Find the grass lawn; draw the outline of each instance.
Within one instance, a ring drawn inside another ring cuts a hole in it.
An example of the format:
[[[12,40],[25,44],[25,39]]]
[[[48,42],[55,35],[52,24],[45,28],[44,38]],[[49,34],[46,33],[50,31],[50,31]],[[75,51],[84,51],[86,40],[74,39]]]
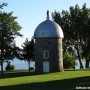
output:
[[[58,72],[46,74],[39,74],[37,75],[33,73],[23,72],[19,72],[7,73],[3,76],[0,76],[0,90],[76,90],[76,87],[80,87],[78,86],[85,87],[89,87],[90,89],[90,71],[66,71],[62,72]]]

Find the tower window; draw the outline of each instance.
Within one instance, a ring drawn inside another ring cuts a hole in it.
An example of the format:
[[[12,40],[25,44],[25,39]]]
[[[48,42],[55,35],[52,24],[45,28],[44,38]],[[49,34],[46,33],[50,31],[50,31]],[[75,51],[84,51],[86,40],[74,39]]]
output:
[[[49,51],[47,50],[46,49],[43,53],[43,58],[49,58]]]

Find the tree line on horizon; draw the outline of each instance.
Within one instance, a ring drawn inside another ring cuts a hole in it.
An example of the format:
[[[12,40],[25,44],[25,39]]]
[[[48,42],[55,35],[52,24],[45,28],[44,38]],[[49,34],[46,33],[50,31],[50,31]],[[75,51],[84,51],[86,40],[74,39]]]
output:
[[[74,60],[78,59],[80,64],[80,68],[84,68],[82,63],[82,59],[86,59],[84,60],[86,61],[85,68],[89,68],[90,56],[90,30],[89,32],[90,26],[90,8],[88,8],[87,9],[86,4],[84,4],[81,9],[78,5],[72,6],[70,6],[69,10],[62,10],[62,12],[61,13],[55,10],[52,14],[52,17],[54,21],[60,25],[64,33],[63,45],[64,61],[64,66],[65,68],[74,67],[75,63],[74,64]],[[24,36],[21,33],[20,35],[20,31],[22,28],[17,21],[16,22],[17,17],[13,16],[13,12],[8,12],[10,13],[4,12],[2,11],[3,7],[8,5],[6,4],[8,3],[2,3],[4,4],[0,4],[0,58],[1,72],[3,75],[3,64],[6,60],[7,61],[11,60],[16,57],[21,60],[25,60],[29,62],[28,63],[29,70],[30,72],[30,61],[33,60],[34,60],[35,53],[33,52],[35,51],[34,46],[34,38],[30,39],[32,40],[30,42],[27,38],[25,41],[22,45],[22,48],[20,48],[17,46],[16,45],[15,38],[19,36],[20,37]]]

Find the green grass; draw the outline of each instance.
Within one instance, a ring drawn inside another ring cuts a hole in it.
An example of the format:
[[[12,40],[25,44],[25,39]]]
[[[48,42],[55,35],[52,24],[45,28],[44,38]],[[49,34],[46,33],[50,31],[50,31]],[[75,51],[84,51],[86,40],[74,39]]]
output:
[[[86,87],[84,86],[90,87],[90,71],[70,71],[58,72],[46,74],[39,74],[37,75],[34,73],[23,72],[19,71],[21,72],[18,72],[8,73],[6,71],[4,76],[0,76],[0,90],[76,90],[76,86],[82,86]]]

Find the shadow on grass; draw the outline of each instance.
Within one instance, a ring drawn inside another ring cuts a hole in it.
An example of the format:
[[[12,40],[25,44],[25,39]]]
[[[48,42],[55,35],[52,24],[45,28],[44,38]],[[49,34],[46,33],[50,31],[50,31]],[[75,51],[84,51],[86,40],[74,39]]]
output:
[[[2,76],[0,73],[0,79],[3,78],[7,78],[20,77],[26,76],[39,75],[43,73],[40,73],[30,72],[26,71],[28,72],[24,71],[20,71],[22,72],[10,72],[4,73]]]
[[[70,79],[60,80],[51,81],[43,82],[32,83],[26,84],[17,85],[5,86],[0,86],[0,90],[76,90],[76,87],[79,86],[86,87],[90,87],[90,76],[85,76],[87,77],[82,77]]]

